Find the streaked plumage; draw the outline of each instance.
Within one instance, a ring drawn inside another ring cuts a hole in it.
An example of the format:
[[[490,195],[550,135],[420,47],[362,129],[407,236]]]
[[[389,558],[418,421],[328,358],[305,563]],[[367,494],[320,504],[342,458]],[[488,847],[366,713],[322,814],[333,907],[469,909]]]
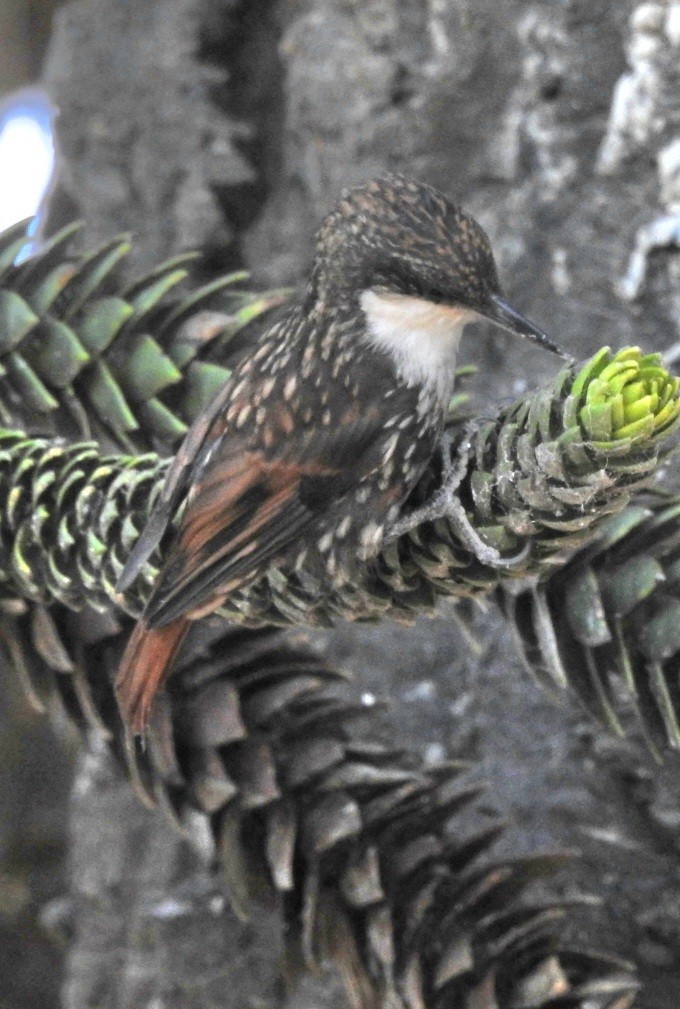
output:
[[[253,353],[239,365],[215,401],[193,427],[172,466],[160,502],[122,574],[121,588],[129,584],[158,542],[183,497],[188,495],[179,530],[145,611],[128,644],[116,684],[123,716],[134,733],[144,731],[154,696],[171,667],[191,620],[213,611],[232,593],[274,566],[312,565],[335,583],[352,579],[352,573],[379,551],[386,528],[396,521],[402,504],[436,450],[453,386],[456,353],[464,324],[482,315],[547,344],[542,334],[502,302],[490,246],[482,228],[435,190],[399,176],[386,176],[344,194],[319,231],[312,276],[304,294],[260,339]]]

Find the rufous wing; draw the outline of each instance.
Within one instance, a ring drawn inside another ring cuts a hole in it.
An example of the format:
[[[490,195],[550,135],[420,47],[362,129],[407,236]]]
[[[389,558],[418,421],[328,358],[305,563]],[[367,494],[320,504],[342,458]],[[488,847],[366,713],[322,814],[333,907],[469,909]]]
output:
[[[336,471],[313,463],[301,464],[268,461],[253,454],[244,455],[232,467],[225,484],[225,472],[213,472],[196,487],[185,513],[177,543],[160,578],[145,614],[150,626],[162,626],[184,613],[192,615],[218,605],[219,601],[256,575],[284,558],[292,542],[302,538],[307,530],[318,522],[321,511],[315,500],[312,504],[306,502],[304,490],[310,480],[331,481],[337,476]]]
[[[285,558],[296,541],[303,541],[338,499],[374,466],[379,454],[380,433],[374,416],[364,416],[358,423],[333,432],[314,433],[306,443],[289,445],[274,458],[259,449],[247,449],[236,438],[220,440],[194,477],[176,541],[155,586],[142,619],[125,652],[115,685],[126,723],[138,733],[144,729],[154,695],[169,671],[187,627],[187,622],[215,609],[228,595]]]

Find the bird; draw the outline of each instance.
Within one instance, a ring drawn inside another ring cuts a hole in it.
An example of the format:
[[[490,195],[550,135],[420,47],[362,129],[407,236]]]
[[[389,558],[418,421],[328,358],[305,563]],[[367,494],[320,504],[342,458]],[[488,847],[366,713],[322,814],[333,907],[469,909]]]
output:
[[[115,689],[123,721],[132,735],[145,735],[155,696],[171,670],[190,623],[210,613],[271,568],[311,568],[335,585],[351,581],[357,566],[369,563],[399,518],[403,503],[438,449],[453,389],[457,355],[463,328],[481,318],[567,357],[539,328],[509,305],[502,293],[489,239],[476,220],[431,186],[391,172],[343,192],[318,231],[309,280],[283,314],[264,330],[209,406],[194,422],[170,467],[160,497],[121,574],[117,589],[125,593],[178,514],[179,522],[149,599],[128,641],[116,676]]]

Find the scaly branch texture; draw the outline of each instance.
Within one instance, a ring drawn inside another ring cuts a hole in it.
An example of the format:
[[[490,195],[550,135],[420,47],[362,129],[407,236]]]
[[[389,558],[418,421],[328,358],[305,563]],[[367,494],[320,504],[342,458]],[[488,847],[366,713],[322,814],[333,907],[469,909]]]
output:
[[[641,501],[608,521],[595,540],[571,559],[567,565],[547,579],[506,598],[506,609],[515,627],[521,651],[531,671],[552,689],[571,686],[589,711],[620,735],[631,709],[647,735],[649,746],[680,748],[680,499],[664,493]]]
[[[612,356],[605,348],[580,370],[566,369],[550,387],[478,426],[469,441],[462,431],[452,452],[470,457],[458,496],[476,533],[505,556],[516,554],[531,540],[525,559],[510,572],[481,564],[447,521],[426,524],[387,548],[361,582],[334,594],[311,578],[280,571],[232,601],[230,616],[251,623],[327,624],[337,616],[366,619],[387,613],[402,620],[433,609],[439,596],[487,592],[509,573],[520,577],[554,561],[561,551],[587,541],[602,514],[620,509],[633,492],[652,476],[658,459],[658,440],[669,433],[677,414],[678,390],[656,358],[630,349]],[[235,354],[246,352],[256,330],[248,324],[284,298],[280,291],[258,296],[233,289],[241,275],[230,275],[189,293],[177,293],[192,253],[168,262],[122,290],[116,290],[115,268],[130,248],[126,235],[89,254],[65,255],[77,225],[68,225],[21,266],[13,262],[26,240],[25,224],[0,234],[0,405],[9,426],[55,431],[72,439],[91,435],[129,450],[170,453],[197,413],[226,378]],[[10,434],[2,440],[1,485],[11,510],[3,513],[2,544],[7,591],[42,600],[109,606],[118,571],[141,527],[164,469],[157,458],[105,458],[102,468],[94,445],[60,445]],[[150,564],[123,605],[137,613],[156,570]],[[439,482],[436,461],[413,495],[413,506],[427,499]],[[77,496],[80,507],[65,514]]]
[[[121,290],[115,290],[114,271],[130,250],[129,236],[118,236],[93,252],[68,256],[67,249],[80,225],[70,224],[47,241],[36,255],[17,265],[14,260],[27,242],[25,222],[0,234],[0,415],[8,425],[23,417],[31,428],[37,423],[76,437],[105,436],[123,447],[138,449],[162,445],[169,449],[186,433],[187,427],[228,377],[232,340],[250,321],[285,297],[280,291],[257,296],[233,287],[247,275],[236,272],[192,291],[179,293],[196,252],[178,256]]]
[[[368,740],[357,724],[370,718],[371,706],[359,701],[338,670],[313,653],[304,642],[290,643],[275,629],[233,630],[214,617],[199,628],[193,656],[181,663],[154,714],[146,749],[132,750],[122,730],[111,688],[100,672],[118,653],[111,638],[85,645],[78,666],[51,678],[68,709],[99,730],[105,725],[142,798],[160,803],[180,825],[202,811],[236,911],[245,920],[256,902],[280,902],[288,927],[289,975],[330,961],[340,974],[351,1007],[367,1009],[628,1009],[637,987],[628,966],[589,951],[569,948],[561,929],[569,905],[557,898],[532,892],[531,882],[549,879],[565,856],[542,854],[516,859],[494,855],[493,846],[503,826],[490,820],[472,832],[462,827],[463,814],[482,789],[458,761],[424,765],[420,757],[383,741]]]
[[[517,577],[539,572],[569,549],[591,537],[597,520],[625,506],[633,492],[648,484],[658,463],[660,445],[675,425],[680,407],[679,381],[670,377],[657,358],[630,348],[613,355],[605,348],[580,369],[566,368],[551,387],[499,412],[497,419],[459,436],[452,452],[465,458],[467,468],[456,495],[475,534],[504,553],[528,545],[525,557],[512,569],[484,565],[459,537],[456,525],[446,520],[428,523],[386,549],[361,580],[340,590],[302,572],[273,571],[256,584],[234,595],[224,610],[232,620],[249,624],[324,624],[337,617],[364,619],[386,614],[402,618],[433,608],[437,596],[474,594],[492,589],[504,574]],[[94,444],[62,444],[6,431],[0,440],[0,561],[8,593],[46,603],[58,601],[75,608],[86,603],[101,609],[113,603],[137,613],[155,577],[158,554],[123,600],[116,594],[115,583],[163,482],[164,464],[157,456],[100,456]],[[434,466],[413,497],[422,500],[433,490]]]

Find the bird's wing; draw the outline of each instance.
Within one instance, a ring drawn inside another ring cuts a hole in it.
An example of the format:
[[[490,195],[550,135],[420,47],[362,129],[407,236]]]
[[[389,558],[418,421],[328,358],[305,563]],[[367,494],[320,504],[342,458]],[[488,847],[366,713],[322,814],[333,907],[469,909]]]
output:
[[[368,411],[352,424],[309,431],[305,442],[288,442],[286,451],[273,458],[263,450],[245,447],[236,434],[226,434],[196,477],[180,527],[178,539],[161,574],[144,615],[149,627],[161,627],[183,614],[213,609],[215,602],[285,555],[287,548],[319,520],[331,505],[377,464],[381,442],[386,435],[377,409]]]
[[[120,575],[116,587],[118,592],[125,592],[138,576],[143,565],[155,550],[172,520],[176,509],[191,480],[192,475],[201,462],[202,451],[209,442],[213,427],[231,392],[231,386],[228,382],[207,408],[200,414],[187,433],[168,470],[163,487],[146,524],[134,546]]]

